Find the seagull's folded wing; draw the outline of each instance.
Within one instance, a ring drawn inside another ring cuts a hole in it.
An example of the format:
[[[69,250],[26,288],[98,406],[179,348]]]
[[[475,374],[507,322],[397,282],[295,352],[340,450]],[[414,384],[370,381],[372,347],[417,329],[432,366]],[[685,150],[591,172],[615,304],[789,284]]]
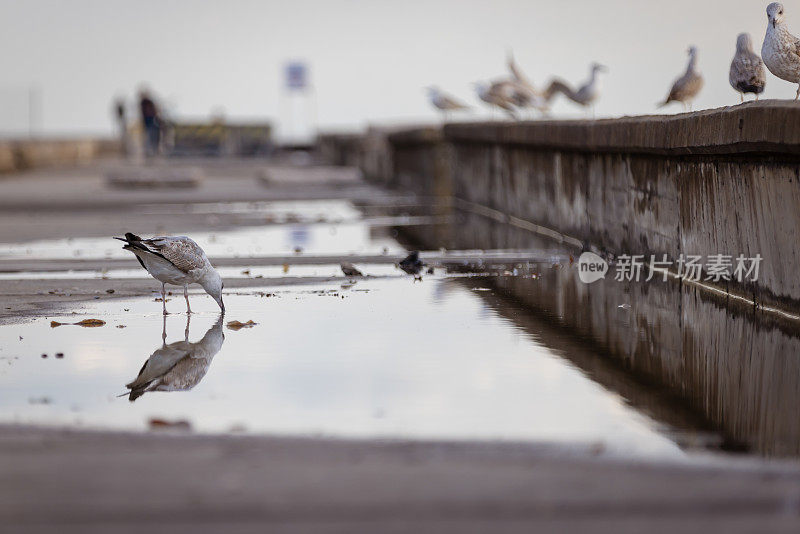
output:
[[[161,237],[151,239],[146,241],[147,245],[159,253],[179,269],[184,272],[187,273],[195,269],[205,268],[207,260],[204,252],[193,240],[186,238]]]

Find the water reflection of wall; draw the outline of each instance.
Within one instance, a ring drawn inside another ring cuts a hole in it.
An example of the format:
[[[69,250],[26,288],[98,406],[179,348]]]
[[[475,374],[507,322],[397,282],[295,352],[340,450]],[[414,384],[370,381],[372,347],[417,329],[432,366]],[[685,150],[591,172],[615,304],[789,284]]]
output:
[[[629,369],[667,387],[731,438],[767,455],[800,455],[800,417],[796,414],[800,401],[800,336],[791,326],[771,323],[748,308],[739,309],[677,282],[620,283],[611,278],[587,286],[578,280],[576,268],[565,265],[532,267],[539,278],[509,277],[492,278],[496,287],[531,309],[547,314],[580,336],[584,336]],[[446,242],[450,248],[535,248],[542,240],[529,232],[476,215],[459,213],[455,223],[446,228]],[[412,230],[412,239],[429,248],[440,247],[435,233]]]

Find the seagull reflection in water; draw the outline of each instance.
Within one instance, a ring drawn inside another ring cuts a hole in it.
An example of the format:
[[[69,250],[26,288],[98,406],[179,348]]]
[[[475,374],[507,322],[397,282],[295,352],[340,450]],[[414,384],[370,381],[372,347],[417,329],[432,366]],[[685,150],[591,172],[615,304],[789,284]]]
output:
[[[133,381],[126,385],[129,390],[129,400],[134,401],[145,393],[152,391],[185,391],[191,389],[200,382],[205,375],[214,357],[224,344],[223,318],[221,314],[217,321],[205,334],[201,340],[193,343],[188,341],[189,327],[189,315],[187,319],[184,340],[166,345],[166,317],[164,317],[162,332],[162,346],[151,354]]]

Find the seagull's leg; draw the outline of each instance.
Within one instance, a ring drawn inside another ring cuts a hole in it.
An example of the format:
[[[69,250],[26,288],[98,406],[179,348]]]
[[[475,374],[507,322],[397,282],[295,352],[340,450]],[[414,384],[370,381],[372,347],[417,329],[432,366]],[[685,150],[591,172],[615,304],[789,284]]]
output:
[[[185,341],[188,342],[189,329],[190,323],[190,314],[187,314],[187,318],[185,332]]]
[[[189,303],[188,290],[188,284],[184,284],[184,294],[187,306],[187,315],[192,313],[190,307]]]
[[[162,282],[162,288],[161,293],[162,301],[163,315],[165,316],[168,314],[166,308],[166,296],[165,283]]]
[[[743,103],[744,102],[743,93],[740,93],[740,103]]]
[[[795,100],[799,100],[797,99],[800,98],[800,85],[799,83],[798,88],[796,94]]]
[[[166,345],[166,336],[167,338],[166,329],[166,314],[163,315],[162,326],[162,343],[165,347]]]

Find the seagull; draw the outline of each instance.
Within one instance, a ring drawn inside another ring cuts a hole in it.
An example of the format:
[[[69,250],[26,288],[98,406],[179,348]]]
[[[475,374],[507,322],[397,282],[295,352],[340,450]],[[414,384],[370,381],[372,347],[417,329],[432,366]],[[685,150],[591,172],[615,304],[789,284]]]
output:
[[[601,86],[601,80],[599,74],[608,70],[606,67],[598,63],[592,63],[590,70],[590,79],[575,92],[564,82],[560,80],[553,80],[546,91],[545,96],[548,100],[558,92],[563,94],[572,101],[584,107],[590,107],[594,117],[594,105],[600,96]]]
[[[740,93],[740,101],[743,102],[745,93],[754,93],[757,101],[760,93],[764,91],[766,80],[766,73],[763,61],[752,49],[752,40],[750,35],[744,32],[738,36],[737,41],[736,53],[731,63],[729,78],[730,84],[736,91]]]
[[[498,107],[505,111],[512,119],[516,119],[514,104],[511,98],[510,92],[500,83],[486,84],[488,83],[479,82],[474,84],[479,98],[492,106]]]
[[[536,89],[532,83],[517,64],[512,53],[508,53],[507,65],[512,77],[510,81],[516,85],[519,92],[527,95],[528,101],[526,105],[537,109],[540,113],[545,114],[549,111],[549,102],[550,98],[546,97],[544,93]]]
[[[450,111],[467,110],[471,108],[454,97],[442,91],[438,87],[432,86],[427,88],[428,96],[431,104],[439,110],[442,111],[446,119]]]
[[[145,239],[129,232],[122,238],[113,238],[127,243],[122,248],[133,252],[141,265],[156,279],[162,283],[162,294],[163,314],[167,316],[165,284],[183,285],[187,308],[187,313],[191,313],[188,296],[188,284],[199,283],[204,289],[217,303],[224,314],[225,309],[222,297],[223,282],[218,272],[213,268],[201,247],[187,236],[170,236]]]
[[[223,314],[220,314],[218,320],[206,333],[200,341],[193,343],[188,341],[189,326],[188,317],[184,340],[166,345],[166,316],[162,332],[162,346],[151,354],[134,380],[126,385],[129,390],[129,400],[134,401],[145,393],[152,391],[185,391],[191,389],[200,382],[207,372],[213,358],[220,350],[224,342],[224,335],[222,327]]]
[[[421,279],[420,273],[423,267],[423,262],[420,260],[418,251],[412,251],[406,258],[399,262],[398,266],[405,272],[412,275],[417,279]]]
[[[784,80],[798,84],[795,100],[800,96],[800,40],[789,32],[788,28],[784,21],[784,8],[782,4],[773,1],[767,8],[768,24],[761,52],[764,63],[773,75]]]
[[[676,101],[681,102],[685,108],[691,110],[691,103],[703,87],[704,83],[702,75],[696,70],[697,50],[696,46],[692,46],[688,49],[689,59],[686,71],[682,76],[675,81],[665,101],[658,106],[661,107],[665,106],[671,102]]]
[[[340,264],[340,267],[345,276],[350,277],[363,277],[363,273],[359,270],[352,264],[348,262],[344,262]]]

